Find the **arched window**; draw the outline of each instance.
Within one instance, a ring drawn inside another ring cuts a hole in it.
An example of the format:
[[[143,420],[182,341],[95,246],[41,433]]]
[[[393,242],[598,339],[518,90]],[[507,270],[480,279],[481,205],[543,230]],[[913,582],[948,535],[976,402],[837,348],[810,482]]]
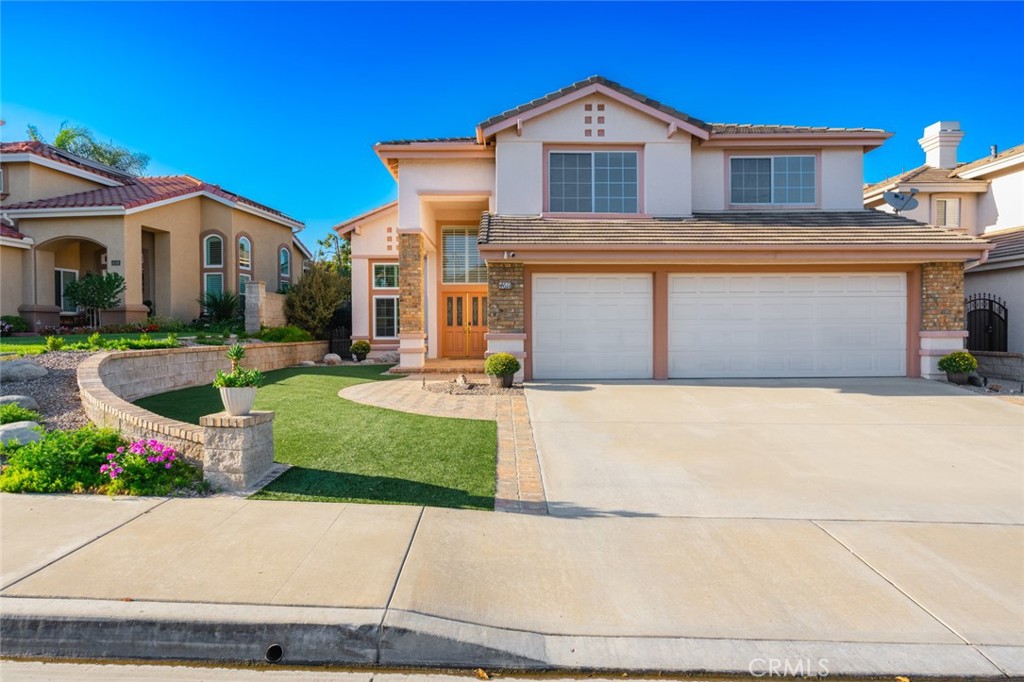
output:
[[[222,238],[216,235],[210,235],[205,238],[204,243],[204,267],[223,267],[224,263],[223,244]]]
[[[285,291],[289,288],[290,284],[291,251],[286,247],[281,247],[279,251],[279,291]]]
[[[245,270],[252,270],[252,247],[251,242],[248,237],[239,237],[238,244],[238,268]]]

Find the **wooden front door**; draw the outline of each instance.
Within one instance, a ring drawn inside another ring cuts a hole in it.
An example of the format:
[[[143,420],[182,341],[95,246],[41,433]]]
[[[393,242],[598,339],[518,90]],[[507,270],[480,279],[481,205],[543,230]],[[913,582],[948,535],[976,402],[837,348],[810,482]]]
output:
[[[487,294],[483,292],[443,292],[442,297],[442,318],[443,356],[448,357],[463,357],[480,358],[484,357],[486,346],[485,335],[487,331]]]

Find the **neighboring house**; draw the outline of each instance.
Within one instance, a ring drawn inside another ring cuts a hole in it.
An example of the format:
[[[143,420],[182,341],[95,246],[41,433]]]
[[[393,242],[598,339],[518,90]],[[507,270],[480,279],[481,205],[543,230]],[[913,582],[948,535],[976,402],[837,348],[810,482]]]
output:
[[[980,239],[862,207],[863,155],[891,136],[877,129],[707,123],[596,75],[482,122],[471,137],[381,142],[374,149],[398,183],[398,201],[337,227],[353,243],[353,334],[388,348],[398,345],[402,368],[412,371],[435,358],[472,358],[503,350],[522,357],[526,379],[886,376],[937,376],[935,356],[963,345],[963,262],[981,259],[990,246]]]
[[[918,207],[904,213],[907,217],[987,239],[994,247],[986,258],[968,263],[965,273],[965,291],[966,295],[991,294],[1006,302],[1008,310],[1007,352],[1024,353],[1024,144],[999,152],[994,146],[988,156],[966,163],[957,163],[957,148],[964,133],[956,121],[940,121],[926,128],[919,142],[926,154],[924,165],[866,187],[864,191],[865,206],[891,212],[893,208],[884,203],[883,194],[888,191],[908,192],[917,189]]]
[[[2,241],[2,315],[23,315],[34,329],[74,320],[78,310],[62,296],[65,283],[91,273],[117,272],[124,276],[127,287],[120,307],[103,315],[104,322],[119,323],[146,319],[151,309],[155,315],[190,320],[200,315],[199,297],[206,292],[243,291],[247,281],[265,281],[268,292],[285,289],[301,275],[303,258],[310,257],[292,233],[304,225],[281,212],[190,176],[135,177],[37,141],[0,143],[0,168],[2,172],[2,214],[6,221]]]

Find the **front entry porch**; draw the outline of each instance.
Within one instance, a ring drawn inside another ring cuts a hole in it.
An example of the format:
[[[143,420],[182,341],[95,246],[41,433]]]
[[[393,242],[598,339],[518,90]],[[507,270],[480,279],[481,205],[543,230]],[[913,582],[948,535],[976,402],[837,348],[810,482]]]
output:
[[[446,358],[483,358],[487,347],[486,337],[487,329],[487,295],[486,284],[472,290],[442,290],[440,297],[441,309],[439,313],[441,332],[441,357]]]

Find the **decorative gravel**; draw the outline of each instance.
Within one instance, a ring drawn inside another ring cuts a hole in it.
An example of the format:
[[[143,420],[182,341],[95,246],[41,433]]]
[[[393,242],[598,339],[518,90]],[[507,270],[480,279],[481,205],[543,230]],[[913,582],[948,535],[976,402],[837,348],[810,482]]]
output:
[[[523,389],[521,384],[516,384],[511,388],[506,388],[488,383],[478,383],[474,382],[460,383],[455,380],[449,381],[428,381],[424,378],[422,386],[423,390],[435,393],[444,393],[454,395],[477,395],[481,396],[498,395],[523,395]]]
[[[1024,383],[1014,380],[1007,380],[990,378],[987,386],[978,387],[968,384],[959,387],[979,394],[990,395],[1020,395],[1024,394]]]
[[[40,405],[39,413],[43,415],[47,429],[74,429],[90,423],[82,410],[77,383],[77,368],[83,360],[93,354],[91,351],[60,351],[25,357],[48,369],[49,373],[40,379],[18,382],[4,381],[0,389],[0,395],[28,395],[34,398]]]

